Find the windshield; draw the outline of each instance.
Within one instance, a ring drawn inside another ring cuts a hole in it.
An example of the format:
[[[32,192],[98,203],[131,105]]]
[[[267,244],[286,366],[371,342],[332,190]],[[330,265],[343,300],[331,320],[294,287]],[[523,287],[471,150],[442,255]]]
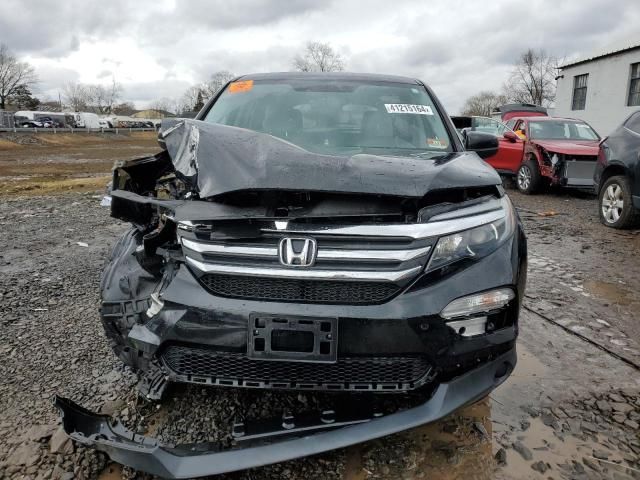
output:
[[[449,136],[429,94],[423,86],[411,84],[369,81],[294,79],[290,80],[247,80],[230,83],[206,115],[204,121],[249,129],[279,137],[312,152],[336,155],[351,155],[359,153],[370,153],[380,155],[412,155],[451,152],[452,148]]]
[[[595,140],[599,140],[599,136],[590,126],[585,123],[574,121],[567,121],[555,120],[553,121],[533,121],[529,123],[530,137],[534,139],[565,140],[583,140],[588,141]]]

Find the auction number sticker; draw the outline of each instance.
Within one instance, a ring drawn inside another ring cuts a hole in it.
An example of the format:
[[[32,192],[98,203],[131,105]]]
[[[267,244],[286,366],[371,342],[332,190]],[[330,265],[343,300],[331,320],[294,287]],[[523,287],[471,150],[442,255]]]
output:
[[[433,115],[431,107],[426,105],[404,104],[385,104],[385,107],[388,113],[404,113],[424,115]]]

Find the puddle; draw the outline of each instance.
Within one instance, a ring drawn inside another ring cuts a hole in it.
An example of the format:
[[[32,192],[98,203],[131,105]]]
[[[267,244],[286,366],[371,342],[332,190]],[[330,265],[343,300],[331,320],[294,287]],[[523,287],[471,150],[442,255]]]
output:
[[[537,378],[544,378],[548,373],[548,369],[537,357],[521,344],[517,344],[517,363],[515,369],[507,381],[506,385],[513,384],[529,384]]]
[[[490,400],[486,398],[479,402],[462,409],[447,418],[392,437],[348,448],[344,476],[344,480],[361,480],[373,478],[392,479],[437,479],[441,480],[468,479],[488,480],[494,478],[495,463],[493,459],[491,437]]]
[[[629,305],[633,300],[631,292],[623,288],[619,284],[610,283],[594,280],[589,280],[584,283],[584,288],[590,293],[606,300],[613,304],[622,305]]]
[[[544,363],[523,345],[518,344],[518,366],[507,382],[482,401],[462,409],[445,419],[395,436],[353,447],[347,449],[344,480],[384,479],[437,479],[442,480],[465,479],[578,479],[621,479],[640,478],[639,472],[629,465],[630,450],[621,447],[616,438],[616,425],[604,423],[570,402],[551,403],[548,396],[557,390],[558,372]],[[589,418],[591,427],[597,424],[597,431],[589,431],[582,422]],[[513,447],[515,442],[524,455]],[[561,390],[569,387],[560,382]]]
[[[522,442],[532,454],[532,459],[527,460],[519,453],[512,449],[507,449],[506,458],[508,464],[500,469],[508,478],[531,479],[543,478],[542,474],[532,468],[533,464],[541,461],[550,469],[547,473],[556,473],[562,472],[569,476],[576,473],[576,464],[591,464],[583,469],[602,474],[601,478],[611,478],[614,472],[629,474],[630,470],[622,465],[623,459],[622,455],[614,449],[607,448],[605,439],[596,434],[588,435],[581,434],[579,430],[576,432],[578,436],[559,434],[551,427],[544,424],[540,417],[528,419],[530,426],[523,432],[517,432],[513,440]],[[593,457],[595,451],[606,452],[608,458],[604,460]]]

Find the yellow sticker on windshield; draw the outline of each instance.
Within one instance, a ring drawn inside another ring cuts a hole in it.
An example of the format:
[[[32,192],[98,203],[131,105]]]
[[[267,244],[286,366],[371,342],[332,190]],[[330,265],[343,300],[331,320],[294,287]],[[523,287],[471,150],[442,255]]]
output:
[[[243,81],[231,82],[228,89],[230,93],[235,93],[246,92],[251,90],[253,86],[253,80],[247,80]]]

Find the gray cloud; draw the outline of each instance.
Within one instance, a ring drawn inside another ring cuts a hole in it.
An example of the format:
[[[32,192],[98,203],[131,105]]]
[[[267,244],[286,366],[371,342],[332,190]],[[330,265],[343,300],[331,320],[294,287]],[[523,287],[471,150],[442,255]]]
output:
[[[97,74],[97,78],[101,78],[100,79],[109,77],[113,75],[113,72],[109,70],[103,70]]]
[[[264,26],[291,17],[295,17],[303,14],[325,9],[330,6],[330,2],[319,2],[315,0],[298,0],[276,1],[254,0],[237,1],[221,0],[194,0],[187,2],[178,2],[175,10],[168,16],[156,12],[152,19],[157,21],[168,20],[172,22],[185,23],[193,27],[203,27],[209,29],[220,29],[224,30],[252,26]]]

